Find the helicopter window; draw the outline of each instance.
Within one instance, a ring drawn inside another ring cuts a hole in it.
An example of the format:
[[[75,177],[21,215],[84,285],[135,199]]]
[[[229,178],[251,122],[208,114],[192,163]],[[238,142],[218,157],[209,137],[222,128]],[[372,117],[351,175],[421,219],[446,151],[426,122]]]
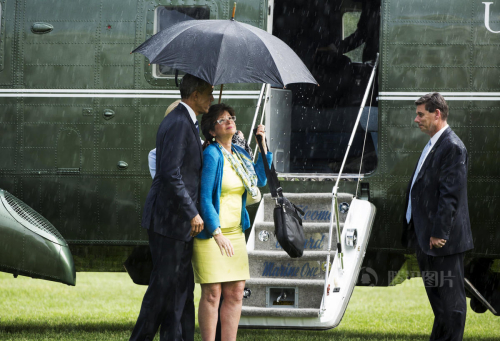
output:
[[[270,142],[270,149],[276,153],[276,169],[282,174],[299,174],[318,175],[334,174],[339,172],[373,67],[373,63],[378,50],[380,23],[380,0],[348,0],[331,2],[327,9],[322,2],[295,0],[275,0],[273,24],[273,34],[284,41],[294,50],[311,72],[320,86],[309,84],[288,84],[285,90],[288,94],[273,97],[275,112],[273,117],[272,102],[269,122],[276,127],[266,127],[274,140]],[[359,125],[356,131],[344,169],[344,173],[357,174],[360,170],[364,174],[371,173],[376,170],[378,159],[378,119],[377,96],[378,88],[375,80],[373,99],[370,103],[369,96]],[[286,118],[289,123],[277,122]],[[279,97],[283,99],[280,103],[276,102]],[[288,103],[284,99],[292,97]],[[282,131],[286,125],[288,131]]]
[[[168,28],[173,25],[186,20],[210,19],[210,8],[207,6],[193,6],[189,7],[181,6],[161,6],[156,8],[155,17],[155,33]],[[155,64],[153,65],[154,75],[157,78],[174,78],[175,74],[175,70],[167,66]],[[184,72],[179,71],[179,77],[183,77]]]
[[[360,19],[361,13],[360,11],[352,11],[344,13],[342,20],[343,23],[342,28],[342,40],[348,37],[352,34],[356,32],[357,26]],[[362,62],[362,54],[364,43],[362,45],[348,52],[343,54],[351,59],[351,62]]]

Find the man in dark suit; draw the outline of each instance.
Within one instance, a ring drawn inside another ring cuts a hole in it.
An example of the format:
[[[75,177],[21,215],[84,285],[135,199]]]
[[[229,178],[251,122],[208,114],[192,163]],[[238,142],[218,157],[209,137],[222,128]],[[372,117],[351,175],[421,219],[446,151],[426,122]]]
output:
[[[144,207],[142,226],[148,230],[149,240],[153,263],[153,267],[148,288],[143,299],[141,310],[130,340],[152,340],[161,324],[160,340],[194,340],[195,312],[193,299],[194,281],[191,260],[193,243],[191,238],[203,230],[203,221],[198,212],[198,200],[202,166],[202,149],[196,115],[207,113],[213,98],[212,94],[213,86],[198,78],[188,74],[183,77],[180,87],[182,102],[160,123],[156,140],[156,173]]]
[[[466,314],[466,299],[464,285],[464,252],[473,249],[473,244],[469,218],[467,198],[467,151],[463,143],[447,124],[448,106],[443,97],[438,93],[425,95],[416,101],[416,116],[415,120],[421,131],[429,135],[431,139],[424,149],[407,190],[404,225],[402,242],[405,247],[414,247],[427,294],[435,316],[430,340],[462,340]]]

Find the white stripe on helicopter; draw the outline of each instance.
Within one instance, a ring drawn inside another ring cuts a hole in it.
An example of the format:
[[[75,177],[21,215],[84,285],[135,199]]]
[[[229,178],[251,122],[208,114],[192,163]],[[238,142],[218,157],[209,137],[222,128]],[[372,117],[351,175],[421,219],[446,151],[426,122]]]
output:
[[[440,92],[440,94],[444,96],[447,101],[500,101],[500,92]],[[383,100],[402,101],[415,100],[428,93],[429,92],[380,92],[378,99]]]
[[[0,89],[0,97],[43,97],[64,98],[68,97],[87,98],[173,98],[180,99],[180,94],[179,90],[141,90],[101,89]],[[223,92],[222,98],[227,99],[258,99],[260,92],[258,91],[234,91],[229,90]],[[214,90],[214,97],[218,94]]]

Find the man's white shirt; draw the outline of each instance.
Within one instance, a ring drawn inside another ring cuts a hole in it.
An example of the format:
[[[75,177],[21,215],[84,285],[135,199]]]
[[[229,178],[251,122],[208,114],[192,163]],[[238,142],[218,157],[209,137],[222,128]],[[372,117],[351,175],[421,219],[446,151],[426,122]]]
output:
[[[444,132],[450,125],[447,124],[437,132],[430,140],[426,145],[422,153],[426,152],[424,156],[423,153],[420,158],[414,175],[412,179],[412,183],[411,183],[407,209],[406,214],[406,220],[409,224],[411,217],[411,192],[416,179],[428,155],[432,148]]]
[[[197,121],[195,112],[194,111],[190,106],[181,101],[180,103],[186,107],[192,120],[195,125]]]
[[[449,126],[447,123],[443,128],[438,131],[430,140],[430,147],[427,152],[422,162],[422,166],[425,161],[425,160],[432,148],[441,136],[443,133]]]

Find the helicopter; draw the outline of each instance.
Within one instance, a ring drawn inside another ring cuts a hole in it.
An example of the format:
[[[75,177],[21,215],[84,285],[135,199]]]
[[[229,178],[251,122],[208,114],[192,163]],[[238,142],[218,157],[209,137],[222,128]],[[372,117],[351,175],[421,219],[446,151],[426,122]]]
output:
[[[399,243],[403,219],[405,190],[427,138],[414,125],[415,100],[428,92],[440,92],[450,105],[449,124],[465,144],[469,154],[468,187],[469,208],[475,248],[465,256],[466,285],[474,312],[500,312],[500,233],[496,221],[500,207],[500,144],[496,114],[500,100],[498,47],[500,43],[500,1],[456,1],[391,0],[371,1],[346,0],[239,0],[236,20],[264,29],[286,42],[302,59],[321,86],[293,84],[281,89],[268,84],[226,84],[221,99],[236,110],[239,128],[250,141],[252,128],[258,119],[266,124],[266,134],[283,189],[303,211],[307,257],[297,260],[288,259],[273,236],[270,215],[274,202],[267,193],[259,204],[248,208],[253,224],[247,243],[252,270],[240,323],[241,327],[328,329],[339,324],[355,285],[392,286],[420,275],[415,257]],[[148,61],[131,51],[157,32],[183,20],[230,19],[232,5],[228,1],[134,0],[92,0],[81,3],[26,0],[0,3],[0,182],[0,271],[74,285],[77,271],[128,271],[135,283],[148,285],[149,276],[148,236],[140,226],[143,205],[152,181],[147,160],[166,107],[181,97],[175,79],[183,73]],[[345,268],[339,269],[329,257],[341,241],[345,252]],[[328,230],[329,220],[337,220],[340,227],[336,237]],[[339,179],[339,193],[336,204],[332,205],[332,186]],[[344,297],[337,302],[334,297],[337,289]],[[351,135],[353,143],[346,156]]]

